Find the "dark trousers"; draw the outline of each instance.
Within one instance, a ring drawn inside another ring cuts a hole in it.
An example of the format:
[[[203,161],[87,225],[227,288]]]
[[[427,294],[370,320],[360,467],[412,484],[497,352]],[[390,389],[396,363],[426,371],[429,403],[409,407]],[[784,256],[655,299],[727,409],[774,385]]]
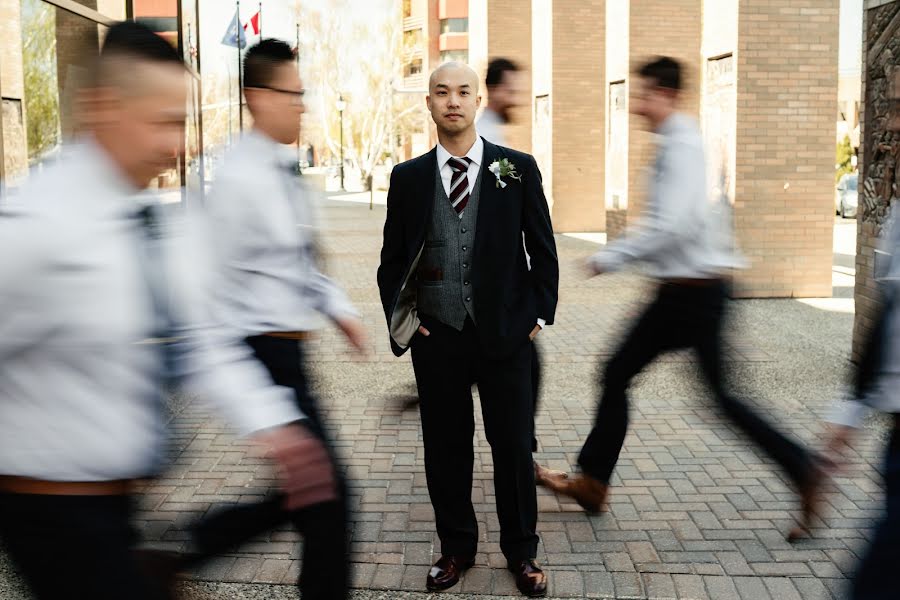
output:
[[[884,474],[886,486],[886,513],[876,530],[870,546],[859,567],[854,578],[852,588],[852,599],[857,600],[892,600],[900,596],[900,573],[897,569],[897,553],[900,548],[900,429],[895,418],[895,425],[887,448]]]
[[[539,350],[537,341],[536,340],[531,343],[531,359],[532,363],[531,372],[531,381],[533,404],[533,419],[536,419],[537,413],[539,408],[542,373],[542,365],[541,354]],[[532,443],[532,452],[537,452],[538,448],[538,441],[536,435],[536,425],[535,432]]]
[[[537,506],[531,446],[533,439],[532,359],[531,347],[526,338],[514,355],[501,359],[486,356],[482,350],[474,325],[468,320],[461,332],[426,316],[421,316],[423,325],[432,334],[427,337],[417,334],[412,341],[412,358],[419,394],[424,443],[426,477],[443,553],[468,557],[476,555],[478,536],[476,517],[472,502],[474,415],[472,385],[478,385],[486,437],[491,447],[497,510],[501,531],[500,548],[510,562],[536,557],[538,542],[536,532]]]
[[[744,402],[733,396],[727,388],[722,361],[721,342],[727,290],[724,281],[712,280],[708,284],[694,285],[661,284],[656,300],[647,308],[614,356],[605,367],[602,395],[594,427],[581,452],[578,462],[586,474],[608,484],[618,459],[628,427],[628,408],[627,390],[632,378],[664,351],[688,347],[694,349],[698,355],[703,373],[719,406],[736,425],[785,469],[799,487],[807,483],[813,466],[812,457],[807,450],[778,431]]]
[[[299,583],[301,594],[304,598],[325,599],[343,599],[347,597],[349,573],[346,490],[341,480],[342,498],[336,502],[324,503],[293,512],[287,512],[282,508],[283,497],[276,496],[261,503],[229,507],[204,519],[194,527],[194,539],[200,559],[227,552],[236,546],[287,521],[291,521],[304,537],[302,567]],[[310,392],[308,379],[303,367],[303,355],[301,345],[296,341],[265,336],[255,336],[247,339],[257,358],[265,365],[276,384],[294,389],[298,406],[309,419],[302,423],[330,446],[315,397]],[[336,460],[335,471],[340,476]]]
[[[0,494],[0,536],[12,560],[38,600],[120,600],[124,598],[142,600],[162,600],[168,597],[160,583],[143,572],[133,553],[138,537],[131,524],[133,509],[132,499],[126,496],[71,496],[16,494]]]

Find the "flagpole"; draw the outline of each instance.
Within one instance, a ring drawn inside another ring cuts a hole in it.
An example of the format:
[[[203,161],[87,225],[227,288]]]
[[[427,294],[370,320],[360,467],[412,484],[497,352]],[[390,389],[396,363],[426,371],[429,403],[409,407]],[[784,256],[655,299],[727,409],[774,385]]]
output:
[[[260,40],[263,39],[262,20],[262,2],[263,1],[259,0],[258,21],[258,25]]]
[[[241,30],[240,7],[240,0],[236,0],[237,39],[237,49],[238,83],[239,127],[239,131],[243,133],[243,102],[242,91],[243,83],[241,53]]]

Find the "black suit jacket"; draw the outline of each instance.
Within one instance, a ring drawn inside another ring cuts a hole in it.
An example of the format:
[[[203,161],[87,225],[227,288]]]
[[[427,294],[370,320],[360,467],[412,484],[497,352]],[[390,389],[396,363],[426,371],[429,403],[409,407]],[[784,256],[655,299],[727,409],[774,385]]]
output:
[[[509,354],[526,342],[539,317],[545,319],[547,324],[553,324],[558,298],[559,267],[549,211],[542,187],[541,175],[533,156],[489,143],[485,139],[480,193],[474,245],[472,282],[478,335],[488,355],[499,357]],[[415,287],[412,272],[422,247],[432,214],[437,174],[437,151],[433,149],[426,154],[396,166],[391,174],[380,266],[376,275],[389,330],[400,293],[406,283]],[[521,182],[505,176],[506,188],[497,187],[495,176],[487,170],[490,164],[505,157],[516,166]],[[391,345],[395,355],[400,356],[408,349],[391,335]],[[529,272],[523,245],[523,235],[532,264]]]

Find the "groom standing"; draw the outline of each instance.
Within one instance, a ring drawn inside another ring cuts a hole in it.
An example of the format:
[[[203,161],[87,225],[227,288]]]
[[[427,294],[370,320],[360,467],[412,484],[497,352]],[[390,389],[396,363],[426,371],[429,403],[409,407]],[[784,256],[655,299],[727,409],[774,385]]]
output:
[[[466,65],[451,62],[440,66],[430,77],[427,104],[437,128],[439,144],[428,153],[393,168],[378,281],[394,353],[400,356],[410,347],[419,395],[425,452],[426,477],[443,554],[427,575],[428,590],[446,590],[458,582],[461,572],[474,564],[478,540],[477,523],[472,501],[474,415],[471,386],[478,385],[487,440],[492,448],[497,509],[501,530],[501,547],[521,593],[533,597],[546,595],[547,578],[534,561],[538,540],[536,533],[537,507],[531,448],[533,434],[530,343],[545,325],[553,323],[558,291],[558,263],[549,212],[536,163],[531,156],[489,143],[478,136],[473,121],[480,102],[478,76]],[[526,262],[525,247],[532,259],[530,272]]]

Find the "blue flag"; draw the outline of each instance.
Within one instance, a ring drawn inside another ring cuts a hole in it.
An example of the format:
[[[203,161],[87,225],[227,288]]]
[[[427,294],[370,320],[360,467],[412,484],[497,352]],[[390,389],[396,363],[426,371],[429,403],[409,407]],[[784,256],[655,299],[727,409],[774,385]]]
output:
[[[247,42],[244,30],[240,23],[238,10],[236,10],[235,14],[221,42],[222,44],[233,47],[242,49],[247,46]]]

